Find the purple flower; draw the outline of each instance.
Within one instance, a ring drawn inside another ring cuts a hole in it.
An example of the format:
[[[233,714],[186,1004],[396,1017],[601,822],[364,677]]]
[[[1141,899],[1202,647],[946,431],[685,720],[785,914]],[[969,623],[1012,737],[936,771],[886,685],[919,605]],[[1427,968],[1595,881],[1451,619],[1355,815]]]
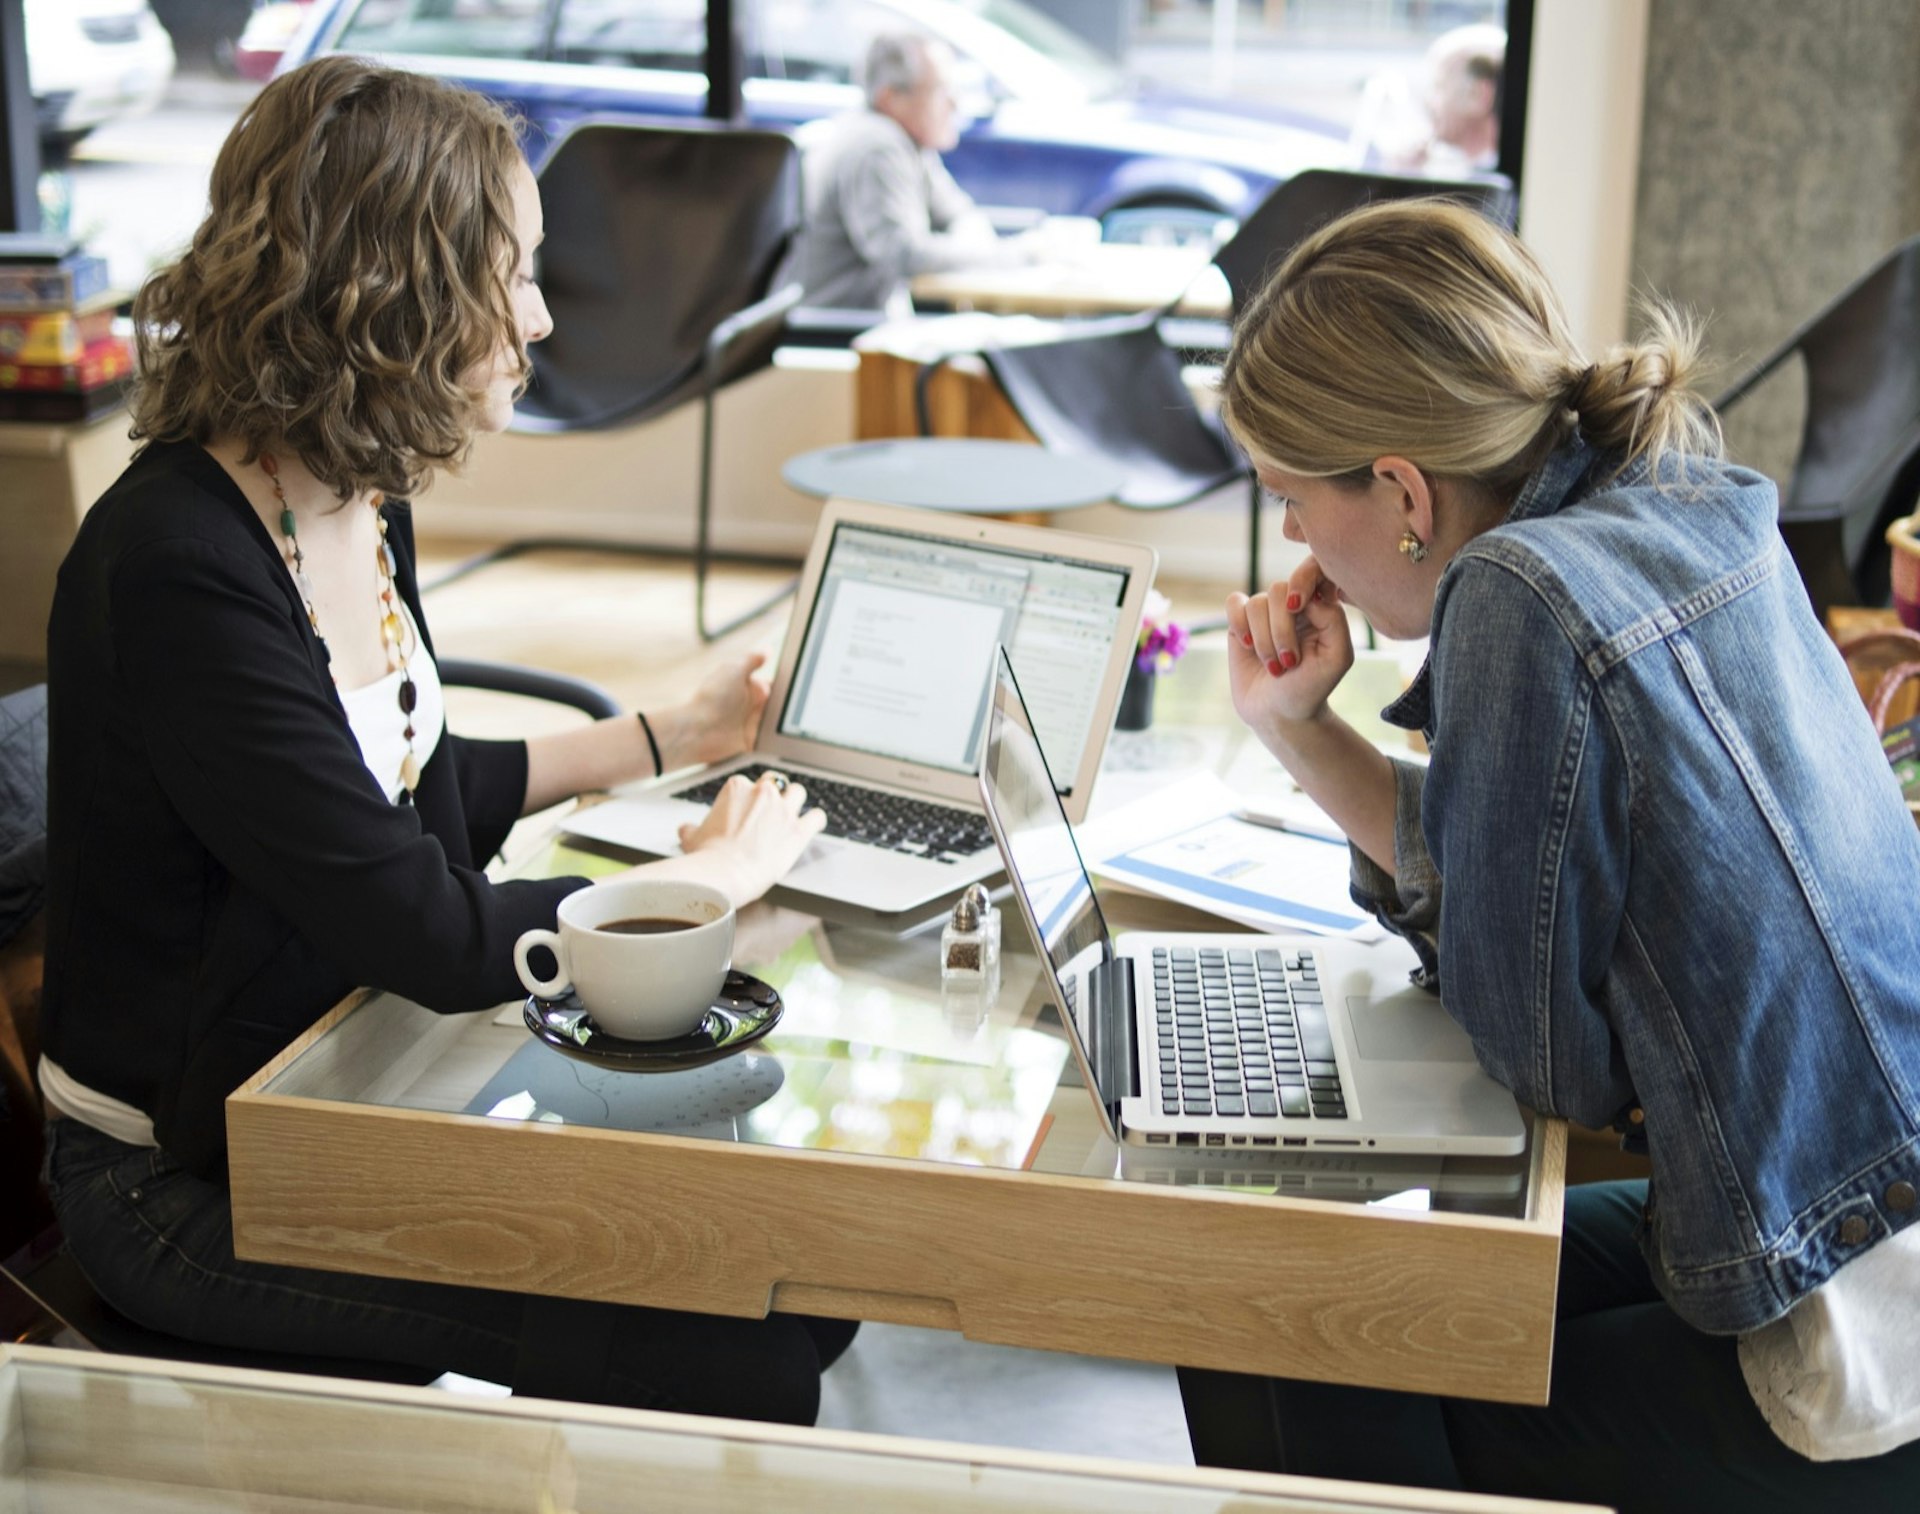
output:
[[[1144,675],[1152,676],[1168,669],[1185,653],[1189,640],[1188,631],[1170,618],[1170,605],[1163,596],[1155,592],[1150,594],[1140,631],[1134,663],[1135,668]]]

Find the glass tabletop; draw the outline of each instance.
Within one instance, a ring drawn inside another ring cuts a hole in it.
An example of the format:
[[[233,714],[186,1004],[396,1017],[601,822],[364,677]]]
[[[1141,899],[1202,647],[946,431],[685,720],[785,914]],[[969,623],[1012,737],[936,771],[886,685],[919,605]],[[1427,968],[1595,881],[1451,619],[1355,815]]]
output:
[[[850,1507],[1210,1514],[1214,1511],[1466,1508],[1478,1503],[1412,1493],[1228,1472],[1050,1458],[975,1447],[525,1401],[480,1401],[434,1392],[117,1359],[0,1343],[0,1508],[55,1514],[203,1514],[213,1510],[454,1511],[473,1514],[567,1514],[571,1511],[834,1509]]]

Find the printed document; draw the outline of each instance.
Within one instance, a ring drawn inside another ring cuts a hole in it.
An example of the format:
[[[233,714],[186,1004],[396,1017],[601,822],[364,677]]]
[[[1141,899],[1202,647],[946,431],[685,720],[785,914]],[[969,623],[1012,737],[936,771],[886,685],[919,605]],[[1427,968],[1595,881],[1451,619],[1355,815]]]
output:
[[[1077,833],[1088,870],[1119,885],[1174,900],[1269,933],[1307,932],[1370,940],[1384,935],[1381,926],[1351,902],[1349,853],[1346,841],[1333,839],[1323,820],[1314,834],[1235,819],[1240,797],[1211,775],[1202,774],[1087,822]]]

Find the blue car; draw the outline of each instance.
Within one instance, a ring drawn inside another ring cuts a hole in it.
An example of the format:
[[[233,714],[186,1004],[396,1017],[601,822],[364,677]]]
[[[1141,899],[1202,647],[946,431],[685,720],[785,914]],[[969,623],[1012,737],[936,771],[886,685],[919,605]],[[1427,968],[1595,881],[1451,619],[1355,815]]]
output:
[[[1278,182],[1307,167],[1340,164],[1347,154],[1344,128],[1288,112],[1161,92],[1128,80],[1111,62],[1020,0],[738,0],[746,61],[743,106],[751,123],[787,130],[859,106],[858,67],[870,38],[880,31],[915,31],[945,40],[957,59],[956,79],[971,123],[945,161],[958,181],[981,205],[1104,218],[1125,210],[1136,231],[1158,209],[1170,224],[1243,216]],[[454,79],[513,106],[530,123],[529,152],[536,162],[575,123],[593,115],[668,122],[704,111],[705,0],[322,0],[281,64],[283,69],[324,53],[351,52]]]

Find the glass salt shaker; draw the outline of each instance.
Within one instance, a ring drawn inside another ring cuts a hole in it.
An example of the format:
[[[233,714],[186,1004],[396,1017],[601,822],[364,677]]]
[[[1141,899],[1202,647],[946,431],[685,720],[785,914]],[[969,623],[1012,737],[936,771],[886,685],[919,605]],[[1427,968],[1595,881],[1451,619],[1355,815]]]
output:
[[[941,936],[941,971],[943,980],[985,980],[989,956],[988,936],[970,889],[957,900],[950,919],[944,927]]]
[[[1001,942],[1002,914],[995,906],[987,889],[983,884],[973,883],[966,889],[964,897],[972,900],[977,915],[986,933],[988,950],[987,959],[989,966],[997,964],[1000,956]]]

